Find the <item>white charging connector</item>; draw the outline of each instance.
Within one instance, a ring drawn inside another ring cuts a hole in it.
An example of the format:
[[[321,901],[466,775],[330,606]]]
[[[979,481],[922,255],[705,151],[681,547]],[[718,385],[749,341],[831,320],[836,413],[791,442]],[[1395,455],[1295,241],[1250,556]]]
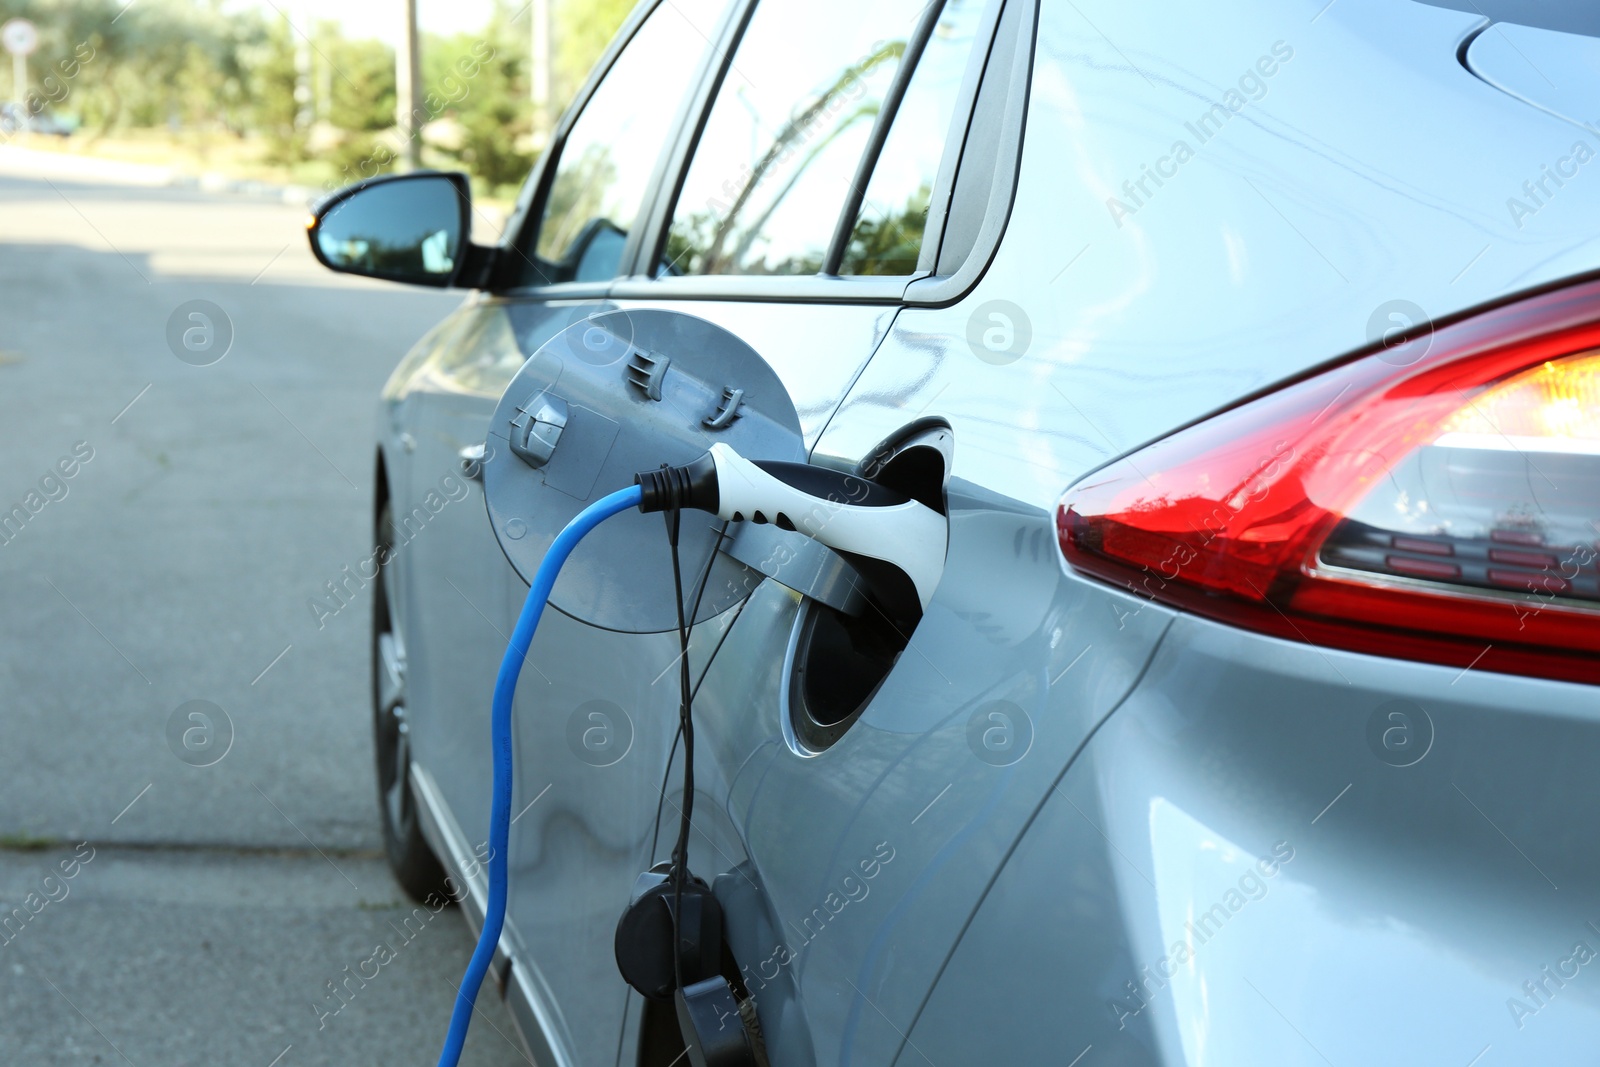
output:
[[[806,464],[747,460],[724,443],[716,444],[701,458],[685,466],[641,473],[637,478],[643,490],[642,512],[677,507],[705,510],[724,520],[767,523],[808,536],[849,559],[884,599],[896,599],[894,586],[909,582],[918,614],[927,608],[943,570],[947,545],[947,518],[924,504],[861,477]]]

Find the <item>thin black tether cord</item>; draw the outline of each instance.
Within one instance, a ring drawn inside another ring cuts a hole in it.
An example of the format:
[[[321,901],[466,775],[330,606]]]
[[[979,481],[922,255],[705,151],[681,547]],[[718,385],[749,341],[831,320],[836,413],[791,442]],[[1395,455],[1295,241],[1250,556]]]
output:
[[[659,839],[662,806],[664,806],[667,783],[678,746],[682,737],[682,719],[675,730],[664,769],[662,781],[659,791],[658,808],[651,837],[651,859],[654,863],[656,843]],[[699,580],[694,604],[688,615],[690,626],[697,619],[702,600],[709,581],[711,571],[716,561],[716,554],[725,538],[728,523],[724,522],[718,529],[713,549]]]
[[[694,786],[693,781],[694,740],[691,708],[692,694],[688,659],[689,635],[685,614],[679,547],[681,509],[674,507],[667,510],[666,517],[672,562],[675,604],[680,642],[680,728],[684,741],[683,799],[679,833],[672,857],[673,901],[672,925],[673,929],[673,963],[676,988],[681,991],[683,987],[681,964],[682,945],[680,927],[682,891],[688,874],[688,851]]]

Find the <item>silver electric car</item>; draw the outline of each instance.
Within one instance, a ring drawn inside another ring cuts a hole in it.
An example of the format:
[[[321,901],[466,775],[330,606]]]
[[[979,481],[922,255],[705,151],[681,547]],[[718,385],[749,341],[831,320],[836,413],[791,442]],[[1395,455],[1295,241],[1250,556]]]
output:
[[[898,609],[870,573],[782,524],[683,516],[695,757],[689,860],[721,905],[722,968],[750,1048],[774,1066],[1551,1064],[1590,1053],[1600,1014],[1600,337],[1600,6],[1559,0],[1224,0],[1203,4],[1059,0],[645,0],[633,14],[534,167],[502,240],[475,244],[465,179],[425,172],[367,182],[319,207],[310,237],[330,268],[471,293],[401,361],[381,396],[376,454],[374,722],[383,823],[396,876],[417,897],[453,890],[474,923],[485,913],[492,687],[531,570],[558,530],[589,502],[723,441],[748,458],[810,462],[926,504],[947,524],[945,564],[926,610]],[[580,546],[558,582],[517,691],[508,919],[492,973],[540,1067],[672,1064],[686,1049],[673,1007],[640,995],[619,974],[618,921],[641,876],[670,855],[685,801],[671,556],[659,515],[611,520]]]

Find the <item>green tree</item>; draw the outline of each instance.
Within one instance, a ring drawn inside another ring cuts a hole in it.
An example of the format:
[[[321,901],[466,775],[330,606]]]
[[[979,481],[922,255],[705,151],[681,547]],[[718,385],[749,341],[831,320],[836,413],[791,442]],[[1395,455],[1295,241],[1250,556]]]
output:
[[[556,6],[552,16],[556,54],[553,58],[552,96],[557,108],[573,98],[635,5],[635,0],[565,0]]]
[[[498,0],[482,35],[457,35],[450,38],[428,37],[423,55],[425,93],[423,102],[424,122],[437,122],[449,128],[433,140],[436,147],[481,180],[489,193],[509,192],[523,181],[534,160],[529,145],[532,127],[528,23],[526,17],[516,17],[505,0]]]
[[[224,13],[215,3],[196,0],[155,0],[132,7],[110,0],[27,0],[7,5],[7,12],[32,19],[40,29],[40,47],[30,61],[31,107],[80,115],[96,137],[122,125],[188,124],[215,121],[228,125],[242,98],[239,50],[261,34],[260,18],[253,12]]]
[[[348,40],[327,27],[315,61],[332,66],[325,79],[328,89],[327,113],[329,121],[340,129],[354,131],[382,131],[394,125],[396,112],[395,54],[391,48],[377,40]]]
[[[300,123],[300,105],[295,96],[298,78],[294,32],[287,17],[281,16],[269,25],[260,45],[251,51],[248,60],[250,98],[253,103],[252,125],[265,139],[269,161],[282,164],[295,164],[308,158],[306,129]]]

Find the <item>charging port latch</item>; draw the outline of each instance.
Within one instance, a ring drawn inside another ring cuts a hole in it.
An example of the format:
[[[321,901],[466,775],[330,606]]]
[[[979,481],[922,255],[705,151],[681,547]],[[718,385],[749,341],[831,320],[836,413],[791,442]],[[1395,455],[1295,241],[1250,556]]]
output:
[[[512,452],[532,467],[542,467],[548,463],[568,421],[569,413],[566,402],[542,390],[518,406],[510,422],[512,428],[509,441]]]

